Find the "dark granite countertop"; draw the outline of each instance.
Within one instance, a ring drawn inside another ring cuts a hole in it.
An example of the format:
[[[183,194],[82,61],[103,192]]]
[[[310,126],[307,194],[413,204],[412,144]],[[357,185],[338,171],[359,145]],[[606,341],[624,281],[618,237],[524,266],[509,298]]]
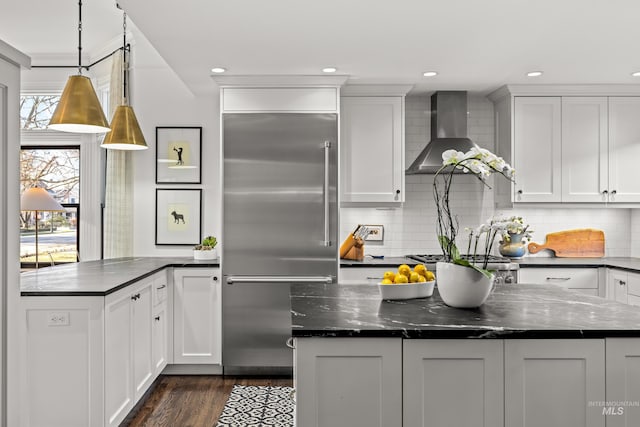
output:
[[[186,257],[182,258],[174,257],[170,258],[152,257],[131,257],[66,264],[23,273],[20,276],[21,296],[104,296],[151,275],[167,267],[219,267],[219,260],[199,261]]]
[[[603,267],[616,268],[636,272],[640,272],[640,258],[624,257],[581,258],[544,257],[523,257],[525,258],[514,260],[522,267],[540,268],[547,267],[564,267],[571,268],[594,267]]]
[[[563,289],[554,285],[498,285],[484,305],[477,309],[458,309],[445,306],[436,290],[431,298],[396,301],[384,301],[380,299],[377,286],[304,284],[291,286],[292,324],[292,336],[297,337],[392,337],[415,338],[591,338],[614,337],[640,337],[640,308],[619,303]]]
[[[365,256],[364,260],[360,261],[340,259],[340,268],[347,267],[347,268],[356,267],[380,268],[393,267],[397,267],[402,264],[406,264],[414,267],[419,262],[405,257],[386,256],[382,259],[377,258],[373,258],[370,256]]]

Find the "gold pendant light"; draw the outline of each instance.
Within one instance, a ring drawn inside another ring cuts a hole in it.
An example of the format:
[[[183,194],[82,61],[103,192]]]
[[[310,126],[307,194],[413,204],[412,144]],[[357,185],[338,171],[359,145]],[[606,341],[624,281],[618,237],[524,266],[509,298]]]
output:
[[[78,54],[78,75],[70,76],[64,89],[59,102],[50,120],[48,128],[54,130],[77,133],[103,133],[109,131],[109,125],[98,99],[91,81],[88,77],[81,75],[82,69],[81,61],[82,5],[81,0],[79,2],[79,18],[78,35],[79,39]]]
[[[143,134],[141,130],[134,112],[133,108],[127,104],[128,98],[128,66],[127,55],[126,32],[126,13],[123,12],[123,32],[124,32],[122,53],[123,52],[122,68],[123,76],[123,105],[119,105],[114,113],[111,123],[111,130],[105,137],[100,147],[108,149],[123,150],[143,150],[148,148]]]

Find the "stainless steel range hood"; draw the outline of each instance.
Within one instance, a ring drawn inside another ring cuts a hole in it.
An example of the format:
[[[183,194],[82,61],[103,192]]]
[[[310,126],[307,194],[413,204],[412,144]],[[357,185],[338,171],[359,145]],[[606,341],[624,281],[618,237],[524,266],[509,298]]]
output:
[[[434,93],[431,98],[431,139],[426,146],[407,170],[405,174],[435,174],[442,165],[442,153],[447,150],[452,149],[463,152],[478,146],[467,137],[467,91],[440,91]]]

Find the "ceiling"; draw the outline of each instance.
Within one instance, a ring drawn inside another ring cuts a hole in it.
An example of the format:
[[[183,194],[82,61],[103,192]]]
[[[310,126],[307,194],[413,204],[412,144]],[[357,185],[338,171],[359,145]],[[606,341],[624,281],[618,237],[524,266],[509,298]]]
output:
[[[504,84],[607,84],[640,83],[640,78],[631,77],[631,72],[640,70],[640,23],[640,2],[636,0],[395,0],[185,0],[178,2],[166,0],[118,0],[135,25],[195,94],[215,89],[210,70],[214,66],[226,67],[228,75],[276,74],[320,75],[323,67],[336,66],[339,74],[350,75],[349,83],[391,83],[414,84],[414,93],[446,89],[486,93]],[[0,38],[31,56],[35,65],[42,54],[77,53],[77,2],[69,0],[13,0],[0,14]],[[90,52],[118,36],[122,30],[122,17],[113,0],[85,0],[83,7],[83,47]],[[524,76],[530,70],[543,70],[543,76],[534,79]],[[430,70],[438,71],[438,76],[426,79],[421,73]]]

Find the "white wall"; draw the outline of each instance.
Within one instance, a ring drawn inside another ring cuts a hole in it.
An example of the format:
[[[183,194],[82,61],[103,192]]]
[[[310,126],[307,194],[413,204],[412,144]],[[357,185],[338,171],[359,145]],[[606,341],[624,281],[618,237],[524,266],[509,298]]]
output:
[[[606,242],[605,252],[607,256],[640,256],[640,214],[637,210],[610,208],[577,209],[573,208],[521,208],[494,210],[493,192],[485,188],[474,178],[466,176],[455,176],[452,191],[452,207],[459,217],[460,224],[459,245],[466,246],[464,227],[476,227],[494,215],[503,216],[519,215],[524,217],[535,231],[533,235],[533,241],[544,242],[547,233],[576,228],[595,228],[604,230]],[[365,254],[398,255],[413,253],[441,253],[436,238],[436,217],[432,193],[433,175],[408,175],[406,179],[406,202],[402,208],[387,210],[367,208],[341,208],[341,222],[340,233],[342,239],[359,224],[381,224],[385,226],[385,239],[383,243],[367,242],[365,246]],[[430,138],[430,98],[426,96],[407,96],[406,101],[406,122],[405,126],[406,164],[410,165]],[[493,109],[493,104],[484,97],[469,96],[468,136],[479,145],[493,151],[495,147]],[[549,251],[543,251],[536,256],[550,256]],[[504,179],[495,175],[492,179]]]
[[[131,102],[148,144],[149,150],[134,153],[134,256],[191,256],[192,246],[155,246],[155,188],[201,188],[203,197],[202,203],[203,215],[202,236],[209,235],[220,236],[220,192],[219,166],[220,162],[219,147],[219,95],[216,88],[211,93],[194,95],[186,87],[143,36],[134,28],[135,45],[132,50],[133,65]],[[202,185],[177,185],[155,184],[155,173],[156,151],[155,126],[202,126]],[[213,80],[210,85],[215,88]]]

